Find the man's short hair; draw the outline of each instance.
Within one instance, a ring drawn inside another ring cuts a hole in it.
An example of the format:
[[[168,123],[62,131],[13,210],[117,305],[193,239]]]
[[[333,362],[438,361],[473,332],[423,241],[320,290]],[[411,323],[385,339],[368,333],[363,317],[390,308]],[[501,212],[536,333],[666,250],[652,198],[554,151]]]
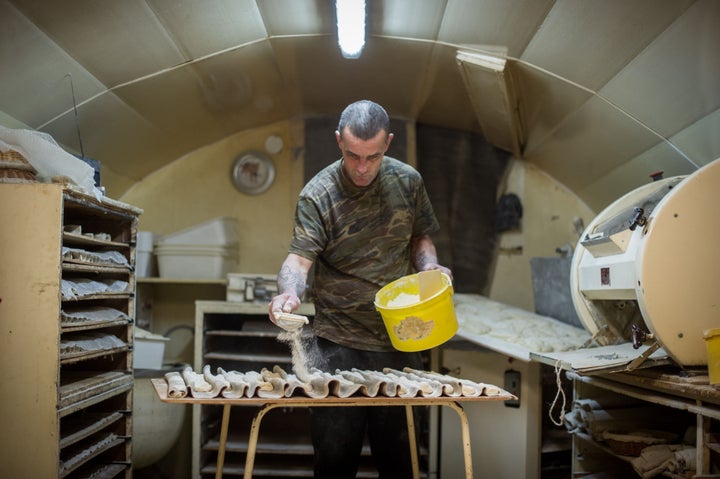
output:
[[[348,128],[351,134],[362,140],[368,140],[375,137],[379,132],[383,130],[388,134],[390,120],[384,108],[378,104],[369,100],[360,100],[349,105],[345,108],[340,117],[337,131],[342,135],[344,129]]]

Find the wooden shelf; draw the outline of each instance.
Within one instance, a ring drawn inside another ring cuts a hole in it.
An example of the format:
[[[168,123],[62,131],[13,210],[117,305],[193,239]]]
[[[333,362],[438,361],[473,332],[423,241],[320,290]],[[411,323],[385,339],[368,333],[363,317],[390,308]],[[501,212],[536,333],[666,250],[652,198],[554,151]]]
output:
[[[619,455],[614,452],[607,446],[596,441],[588,434],[580,432],[574,432],[573,436],[580,439],[593,446],[605,452],[606,454],[611,455],[623,461],[628,462],[632,461],[632,457],[628,456]]]
[[[71,430],[62,432],[64,434],[59,443],[60,447],[64,448],[95,433],[96,433],[123,418],[123,413],[116,411],[108,413],[90,413],[83,416],[82,420],[73,424]]]
[[[104,240],[93,238],[87,236],[75,234],[67,232],[63,232],[63,243],[67,245],[82,246],[93,246],[111,248],[118,248],[127,249],[131,246],[128,243]]]
[[[61,320],[61,333],[67,333],[85,331],[98,329],[109,328],[119,326],[126,326],[132,322],[128,320],[121,319],[119,320],[97,321],[92,321],[72,323],[63,323]]]
[[[85,351],[65,354],[61,354],[60,359],[60,363],[63,365],[71,364],[96,358],[103,357],[110,355],[123,353],[127,352],[129,348],[127,346],[118,348],[102,349],[90,351]]]
[[[227,286],[227,279],[195,279],[173,278],[147,277],[136,277],[137,284],[166,284],[189,285],[210,285]]]
[[[79,302],[99,300],[129,299],[133,297],[134,293],[127,291],[126,292],[110,293],[103,293],[91,294],[82,296],[78,296],[75,298],[63,298],[62,301],[64,303],[73,303],[77,304]]]
[[[84,263],[79,263],[64,261],[62,265],[63,272],[72,272],[89,273],[95,275],[104,273],[121,274],[128,274],[130,270],[129,266],[114,265],[107,265]]]
[[[7,184],[0,188],[0,262],[4,267],[0,277],[0,290],[13,301],[3,302],[3,330],[0,335],[4,347],[0,349],[0,382],[5,383],[0,419],[6,436],[13,439],[4,443],[2,458],[3,471],[7,477],[46,477],[116,479],[132,477],[132,369],[135,280],[134,276],[135,242],[139,209],[107,198],[97,198],[62,184],[33,183],[29,184]],[[64,282],[79,279],[107,282],[122,281],[123,291],[63,298]],[[83,311],[93,312],[91,316],[69,319],[67,315]],[[119,262],[105,260],[111,250]],[[71,248],[78,253],[67,254],[66,248]],[[84,236],[80,231],[99,237]]]
[[[61,462],[60,472],[59,476],[61,479],[66,477],[75,470],[92,459],[113,448],[124,443],[126,439],[122,437],[117,437],[110,433],[99,433],[95,435],[88,437],[85,444],[81,443],[77,445],[81,447],[69,452],[76,454]]]
[[[693,445],[696,449],[697,467],[695,477],[706,477],[718,457],[711,459],[711,455],[720,455],[720,433],[716,432],[720,427],[720,407],[716,404],[718,391],[707,384],[706,376],[672,373],[676,368],[658,367],[623,373],[613,373],[594,376],[584,376],[568,371],[567,376],[573,380],[575,401],[589,399],[599,404],[607,402],[618,407],[625,401],[637,400],[629,404],[643,408],[656,408],[658,412],[647,419],[647,429],[662,429],[682,436],[682,430],[695,429]],[[573,435],[573,475],[598,472],[608,464],[608,456],[628,464],[634,458],[618,454],[606,445],[598,442],[586,432],[576,431]],[[592,445],[602,457],[578,452],[583,449],[579,441]],[[672,478],[681,477],[665,470],[661,475]],[[631,427],[643,428],[641,419]],[[660,417],[665,423],[663,428],[658,427]]]

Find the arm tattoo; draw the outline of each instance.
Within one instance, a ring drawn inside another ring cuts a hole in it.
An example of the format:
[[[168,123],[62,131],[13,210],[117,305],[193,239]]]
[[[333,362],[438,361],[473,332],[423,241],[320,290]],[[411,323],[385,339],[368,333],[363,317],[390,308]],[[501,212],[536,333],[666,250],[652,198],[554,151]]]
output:
[[[434,263],[437,261],[433,255],[427,254],[427,252],[420,250],[416,250],[413,260],[414,265],[416,265],[417,269],[421,270],[423,266],[429,263]]]
[[[289,266],[283,266],[279,272],[277,280],[279,293],[290,291],[294,291],[298,297],[301,297],[306,288],[306,284],[303,273],[296,270]]]
[[[437,257],[434,245],[427,236],[417,238],[413,239],[411,254],[412,254],[412,259],[413,264],[418,271],[421,271],[426,264],[431,263],[437,263]]]

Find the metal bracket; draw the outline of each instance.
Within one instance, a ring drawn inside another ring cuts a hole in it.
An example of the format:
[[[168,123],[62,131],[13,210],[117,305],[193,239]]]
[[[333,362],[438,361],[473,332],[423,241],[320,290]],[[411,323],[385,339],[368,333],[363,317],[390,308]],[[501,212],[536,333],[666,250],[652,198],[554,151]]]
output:
[[[637,368],[648,359],[650,355],[651,355],[660,348],[660,344],[655,340],[653,343],[649,345],[648,349],[646,350],[636,358],[629,363],[625,369],[625,371],[631,371]]]

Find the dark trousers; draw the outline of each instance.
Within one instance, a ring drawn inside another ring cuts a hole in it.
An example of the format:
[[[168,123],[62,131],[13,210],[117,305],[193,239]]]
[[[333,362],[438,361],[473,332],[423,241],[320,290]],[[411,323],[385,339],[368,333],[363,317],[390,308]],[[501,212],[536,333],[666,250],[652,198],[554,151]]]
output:
[[[314,467],[315,479],[334,479],[355,478],[358,469],[364,437],[367,433],[373,459],[381,479],[395,479],[412,478],[412,468],[405,407],[321,407],[311,408],[311,431],[314,450]],[[365,351],[341,346],[318,337],[314,357],[320,360],[315,366],[332,373],[336,370],[350,370],[354,368],[379,371],[386,367],[402,370],[406,366],[421,370],[422,364],[419,353]]]

